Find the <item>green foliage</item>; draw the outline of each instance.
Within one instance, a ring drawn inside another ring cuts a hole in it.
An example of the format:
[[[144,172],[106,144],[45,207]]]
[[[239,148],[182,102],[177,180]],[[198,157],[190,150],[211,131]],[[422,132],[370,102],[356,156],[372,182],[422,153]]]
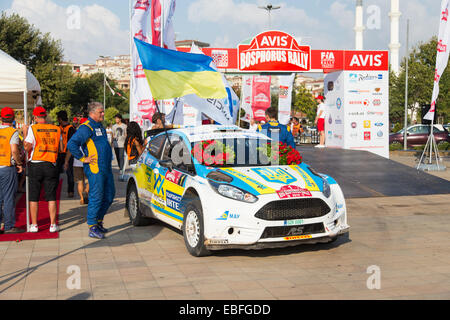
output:
[[[293,96],[293,111],[299,111],[305,113],[310,121],[314,121],[316,114],[317,104],[312,94],[306,89],[304,85],[301,85],[297,90]]]
[[[108,125],[110,124],[114,124],[115,120],[114,118],[116,114],[120,113],[118,109],[114,107],[109,107],[105,109],[105,118],[104,122]]]
[[[394,143],[396,144],[390,144],[389,146],[389,150],[392,151],[403,150],[403,145],[399,143]]]
[[[419,105],[426,104],[430,104],[432,93],[435,73],[437,38],[433,37],[427,43],[420,43],[413,48],[409,56],[408,69],[408,109],[413,111],[417,104]],[[401,70],[398,77],[392,72],[390,74],[390,87],[389,91],[390,95],[390,121],[395,123],[399,121],[403,123],[404,116],[406,68],[406,57],[401,63]],[[437,102],[437,115],[443,117],[445,122],[449,121],[450,117],[450,73],[447,69],[441,77],[439,85],[440,90]]]
[[[67,112],[69,123],[73,115],[71,106],[58,106],[54,108],[49,112],[50,119],[54,122],[52,123],[57,123],[57,114],[58,112],[63,110]]]
[[[402,124],[398,122],[394,125],[392,132],[396,133],[397,132],[404,128],[403,124]]]
[[[437,146],[439,151],[440,150],[450,150],[450,143],[448,142],[444,142],[440,143]]]

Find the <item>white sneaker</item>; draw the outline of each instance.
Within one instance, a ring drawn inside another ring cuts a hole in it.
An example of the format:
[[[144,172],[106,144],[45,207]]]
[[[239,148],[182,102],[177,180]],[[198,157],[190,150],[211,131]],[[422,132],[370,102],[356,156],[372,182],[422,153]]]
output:
[[[326,146],[322,145],[319,144],[314,147],[318,148],[323,148]]]
[[[58,232],[59,230],[59,226],[56,224],[51,224],[49,230],[49,232],[53,233],[54,232]]]
[[[38,225],[34,224],[31,224],[30,227],[29,232],[33,232],[34,233],[38,232]]]

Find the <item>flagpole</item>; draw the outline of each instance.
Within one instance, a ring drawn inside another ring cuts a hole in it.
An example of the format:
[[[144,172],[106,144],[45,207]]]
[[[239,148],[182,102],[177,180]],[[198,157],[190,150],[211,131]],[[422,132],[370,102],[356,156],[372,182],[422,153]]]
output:
[[[164,16],[165,0],[160,0],[161,6],[161,27],[160,25],[161,31],[161,48],[164,48],[164,26],[165,22],[164,20]]]

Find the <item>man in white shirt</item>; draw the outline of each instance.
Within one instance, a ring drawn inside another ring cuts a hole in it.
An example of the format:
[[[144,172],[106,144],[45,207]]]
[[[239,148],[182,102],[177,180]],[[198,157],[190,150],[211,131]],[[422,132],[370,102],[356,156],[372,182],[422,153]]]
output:
[[[324,132],[325,120],[326,112],[325,105],[324,103],[325,99],[323,96],[319,95],[316,99],[318,101],[317,112],[315,120],[315,124],[317,125],[317,130],[319,134],[319,144],[314,147],[323,148],[325,147],[325,130]]]
[[[115,123],[112,127],[112,140],[114,149],[120,172],[122,172],[124,163],[124,147],[126,136],[126,132],[127,126],[126,124],[122,122],[122,117],[119,113],[115,117],[116,125]]]

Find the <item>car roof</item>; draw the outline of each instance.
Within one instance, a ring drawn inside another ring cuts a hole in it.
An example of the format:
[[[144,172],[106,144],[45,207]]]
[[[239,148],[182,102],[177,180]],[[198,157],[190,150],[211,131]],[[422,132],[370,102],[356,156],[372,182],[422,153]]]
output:
[[[178,133],[183,135],[191,142],[196,142],[205,140],[220,139],[248,138],[257,139],[262,139],[271,140],[267,136],[261,133],[241,128],[235,125],[203,125],[199,126],[195,126],[176,129],[169,131],[173,133]]]

